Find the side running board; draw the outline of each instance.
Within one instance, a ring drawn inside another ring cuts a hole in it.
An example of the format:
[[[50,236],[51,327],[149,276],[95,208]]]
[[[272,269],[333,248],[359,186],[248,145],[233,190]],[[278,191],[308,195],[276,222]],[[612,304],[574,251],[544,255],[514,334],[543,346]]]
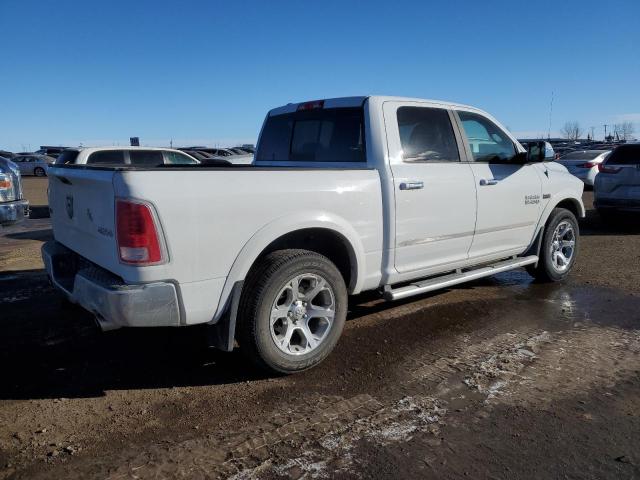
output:
[[[398,300],[444,288],[485,277],[535,263],[539,260],[537,255],[522,257],[517,257],[506,260],[487,266],[465,271],[461,271],[412,283],[412,284],[393,289],[388,287],[385,288],[384,296],[385,300]]]

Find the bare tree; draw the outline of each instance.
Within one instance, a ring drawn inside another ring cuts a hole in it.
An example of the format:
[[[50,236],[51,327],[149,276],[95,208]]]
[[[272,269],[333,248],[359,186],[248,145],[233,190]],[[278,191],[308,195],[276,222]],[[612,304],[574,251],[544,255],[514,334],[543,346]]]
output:
[[[633,138],[633,136],[635,129],[633,123],[630,121],[626,121],[622,123],[621,122],[619,129],[619,133],[620,137],[624,140],[629,140]]]
[[[579,139],[582,135],[583,131],[580,125],[577,121],[569,121],[562,127],[561,132],[564,137],[570,140],[575,140]]]
[[[614,124],[613,127],[612,135],[616,141],[621,140],[622,138],[621,130],[622,126],[621,124]]]

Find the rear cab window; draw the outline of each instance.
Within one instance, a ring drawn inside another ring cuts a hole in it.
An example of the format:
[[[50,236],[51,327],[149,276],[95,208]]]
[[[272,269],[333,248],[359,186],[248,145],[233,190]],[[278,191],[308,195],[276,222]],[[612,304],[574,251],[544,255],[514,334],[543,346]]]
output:
[[[327,163],[366,163],[364,129],[364,116],[362,107],[343,107],[341,108],[318,108],[268,116],[264,125],[255,158],[256,162],[273,162],[312,163],[316,162]]]

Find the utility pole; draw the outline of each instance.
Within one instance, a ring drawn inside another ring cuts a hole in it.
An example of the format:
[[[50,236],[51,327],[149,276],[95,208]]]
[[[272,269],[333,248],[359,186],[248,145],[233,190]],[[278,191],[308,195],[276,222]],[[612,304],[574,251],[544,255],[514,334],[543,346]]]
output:
[[[552,121],[552,116],[553,106],[554,94],[552,90],[551,95],[550,109],[549,116],[549,126],[547,134],[547,138],[550,139],[550,133]]]
[[[606,124],[604,124],[604,138],[606,142],[607,134],[607,129],[608,125]]]

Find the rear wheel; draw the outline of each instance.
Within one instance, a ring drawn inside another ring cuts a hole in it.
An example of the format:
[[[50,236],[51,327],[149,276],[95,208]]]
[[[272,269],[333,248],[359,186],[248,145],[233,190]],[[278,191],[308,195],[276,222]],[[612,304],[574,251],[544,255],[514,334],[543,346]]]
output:
[[[34,170],[34,174],[39,177],[47,176],[45,170],[41,167],[36,167]]]
[[[347,293],[344,281],[337,267],[326,257],[311,251],[290,249],[278,251],[267,255],[251,271],[244,284],[239,311],[238,338],[241,350],[253,361],[264,369],[282,373],[292,373],[310,368],[321,362],[333,349],[343,329],[347,308]]]
[[[538,263],[536,267],[531,266],[526,269],[532,276],[541,281],[552,282],[560,281],[567,277],[575,264],[579,243],[579,226],[576,218],[571,211],[561,208],[556,208],[552,212],[544,231]]]

